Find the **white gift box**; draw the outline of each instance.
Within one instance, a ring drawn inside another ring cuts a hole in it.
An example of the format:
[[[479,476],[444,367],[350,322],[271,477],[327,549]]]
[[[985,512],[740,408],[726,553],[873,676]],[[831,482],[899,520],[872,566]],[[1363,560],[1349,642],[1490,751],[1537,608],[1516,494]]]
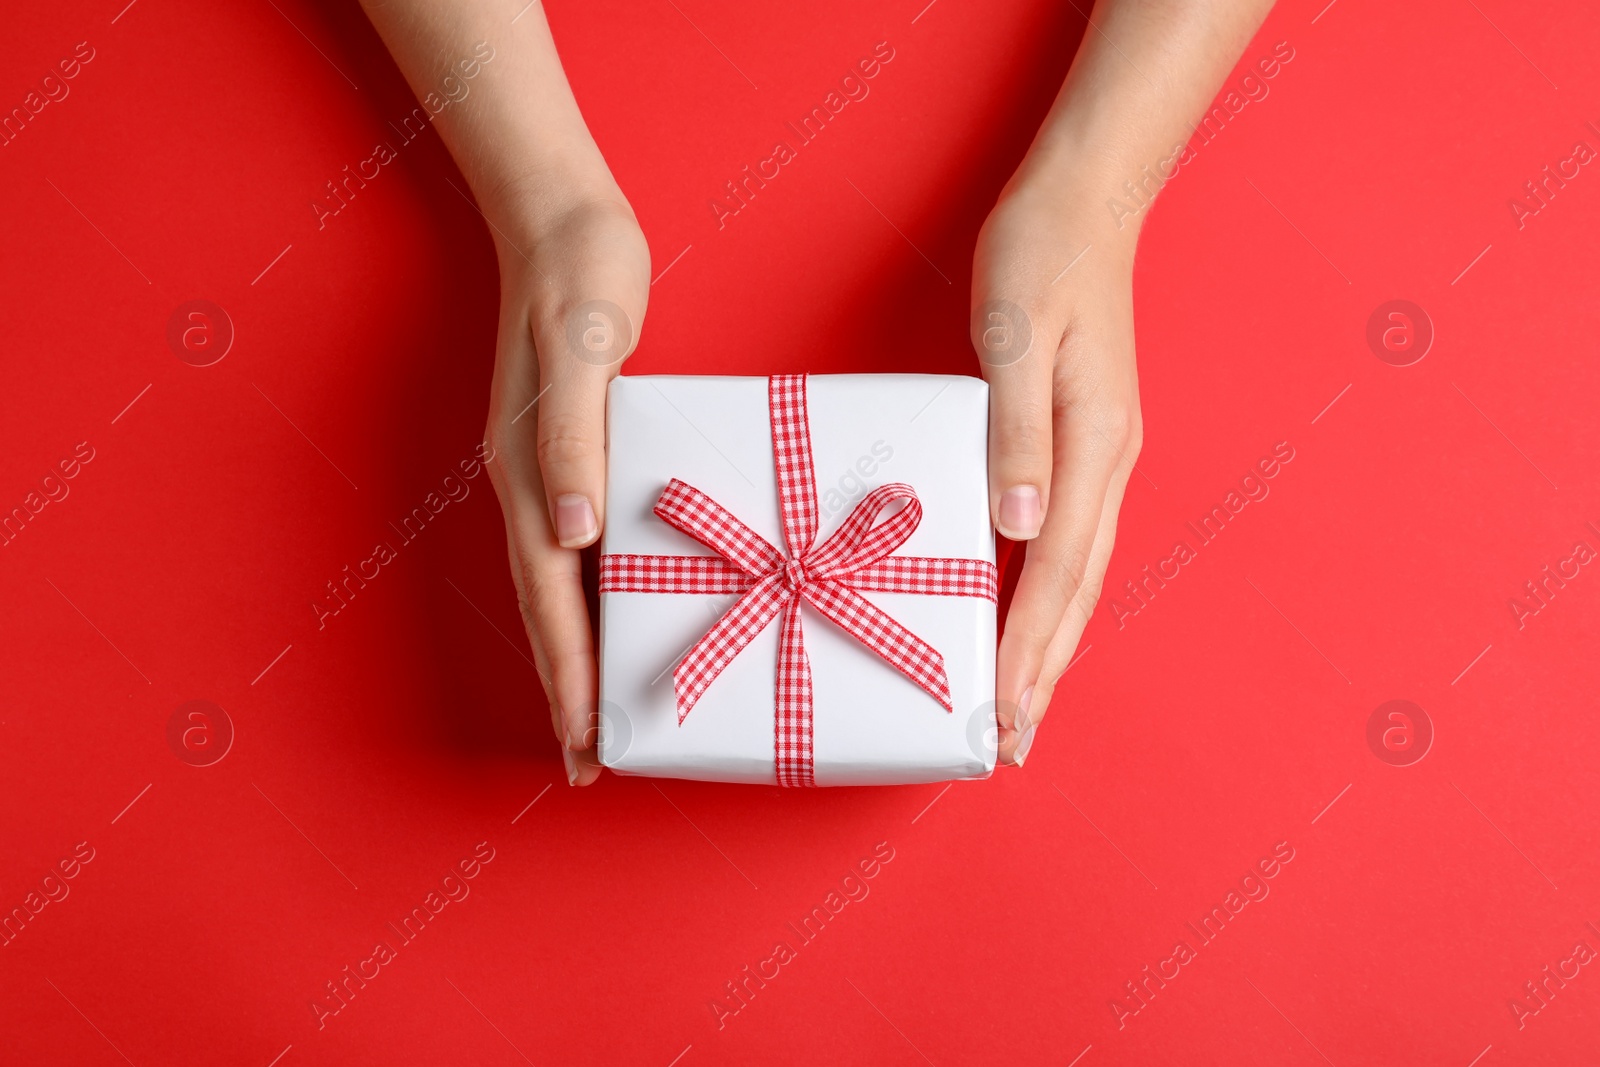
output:
[[[804,642],[812,679],[814,776],[817,786],[921,783],[990,775],[995,763],[996,603],[983,597],[863,591],[863,596],[943,655],[953,712],[806,602],[801,608]],[[774,618],[714,680],[680,724],[672,670],[740,595],[602,591],[600,598],[600,760],[618,773],[731,782],[775,784],[775,681],[781,618]],[[821,545],[874,487],[900,481],[913,487],[924,511],[920,524],[893,556],[995,560],[987,487],[988,385],[980,379],[958,376],[881,374],[809,376],[806,389]],[[674,478],[701,490],[786,555],[766,377],[622,376],[611,382],[608,401],[608,476],[603,554],[710,556],[713,550],[662,521],[651,509]]]

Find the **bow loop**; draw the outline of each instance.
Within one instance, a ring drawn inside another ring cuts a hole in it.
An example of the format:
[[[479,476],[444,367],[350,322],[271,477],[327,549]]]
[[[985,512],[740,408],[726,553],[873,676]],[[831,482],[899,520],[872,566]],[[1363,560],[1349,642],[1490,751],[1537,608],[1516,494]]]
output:
[[[675,478],[661,494],[652,512],[663,521],[709,547],[753,578],[759,578],[782,566],[786,559],[781,552],[702,491]]]
[[[914,489],[906,483],[892,483],[875,489],[862,499],[839,529],[807,557],[808,571],[819,579],[839,577],[882,560],[900,547],[921,523],[922,507]],[[877,521],[884,511],[903,500],[904,506],[893,512],[881,524]]]

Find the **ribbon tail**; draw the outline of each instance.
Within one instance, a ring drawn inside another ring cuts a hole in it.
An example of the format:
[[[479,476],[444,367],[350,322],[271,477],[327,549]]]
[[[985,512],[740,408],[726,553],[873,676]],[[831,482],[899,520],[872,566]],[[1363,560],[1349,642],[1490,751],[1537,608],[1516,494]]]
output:
[[[761,579],[746,592],[689,651],[674,670],[674,689],[680,725],[706,690],[722,671],[772,620],[792,597],[785,597],[781,592],[782,575],[774,574]]]
[[[776,673],[775,761],[778,783],[782,786],[814,786],[812,681],[808,658],[805,651],[800,609],[801,597],[791,596],[784,606]]]
[[[928,693],[948,712],[954,711],[942,654],[856,592],[835,582],[808,583],[804,594],[823,614]]]

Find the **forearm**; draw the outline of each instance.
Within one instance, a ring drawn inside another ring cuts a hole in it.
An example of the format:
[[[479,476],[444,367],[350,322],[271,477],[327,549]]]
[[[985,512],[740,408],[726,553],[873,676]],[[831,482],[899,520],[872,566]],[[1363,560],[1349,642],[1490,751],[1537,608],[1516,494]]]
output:
[[[535,2],[512,23],[505,4],[487,0],[362,0],[363,6],[419,100],[433,113],[437,128],[494,228],[496,244],[533,238],[541,220],[554,219],[584,200],[623,199],[589,132],[566,80],[541,4]]]
[[[1141,196],[1149,196],[1171,172],[1176,158],[1219,87],[1271,7],[1271,0],[1099,0],[1068,76],[1022,165],[1008,186],[1077,206],[1092,205],[1130,252],[1145,212],[1124,219],[1103,207],[1109,198],[1129,198],[1124,182],[1132,182]]]

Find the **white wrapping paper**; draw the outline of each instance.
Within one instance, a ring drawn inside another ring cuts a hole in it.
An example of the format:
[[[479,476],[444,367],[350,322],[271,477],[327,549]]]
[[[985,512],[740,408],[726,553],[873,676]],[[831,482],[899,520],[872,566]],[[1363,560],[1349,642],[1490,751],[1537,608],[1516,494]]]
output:
[[[865,592],[861,593],[944,655],[954,713],[807,604],[801,609],[804,640],[813,679],[815,779],[818,785],[902,784],[988,776],[995,765],[994,660],[997,606],[983,598]],[[738,596],[611,592],[600,595],[600,759],[617,773],[774,785],[774,681],[781,619],[774,619],[715,680],[680,726],[676,712],[671,671]],[[871,488],[896,481],[911,484],[923,505],[923,521],[895,555],[995,560],[987,493],[987,384],[978,378],[928,375],[822,375],[808,378],[808,404],[820,516],[819,545],[839,526]],[[706,555],[712,551],[654,516],[651,509],[670,480],[677,477],[704,492],[785,553],[769,417],[766,377],[623,376],[609,386],[607,500],[602,551],[609,554]]]

